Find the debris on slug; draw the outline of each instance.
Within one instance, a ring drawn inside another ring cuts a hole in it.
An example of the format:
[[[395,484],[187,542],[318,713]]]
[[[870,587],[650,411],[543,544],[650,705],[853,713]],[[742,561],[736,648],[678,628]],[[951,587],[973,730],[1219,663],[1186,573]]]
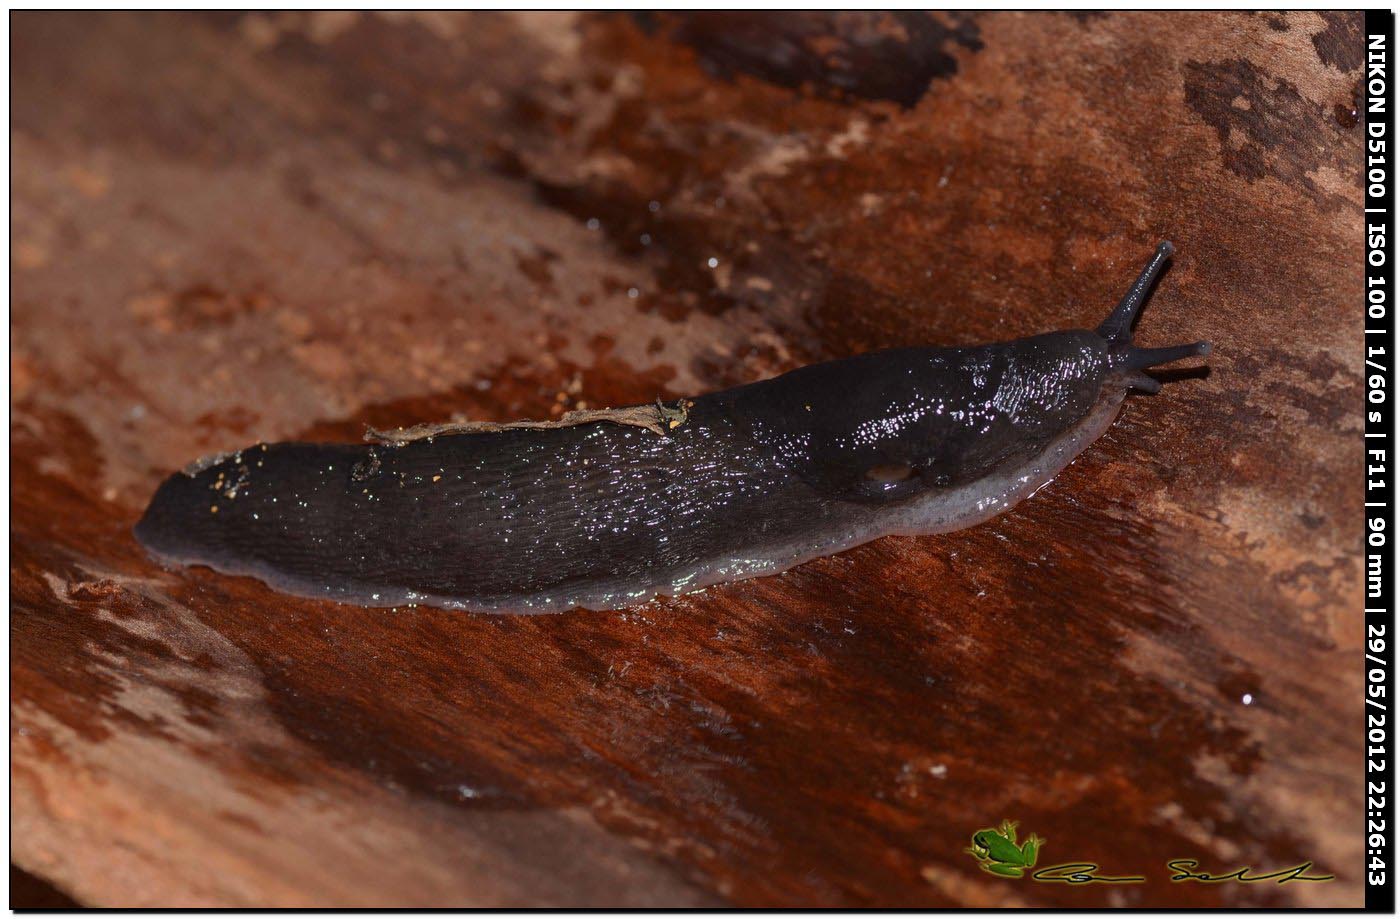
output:
[[[678,400],[676,409],[671,409],[665,406],[658,397],[655,407],[660,420],[665,422],[667,430],[673,430],[681,426],[688,418],[688,411],[694,405],[693,401],[685,399]]]
[[[230,500],[235,499],[248,483],[250,476],[250,468],[245,464],[239,461],[236,470],[236,478],[229,480],[229,472],[220,472],[210,488]],[[240,456],[235,456],[235,460],[239,460]]]
[[[181,473],[192,478],[205,470],[210,468],[230,459],[237,461],[241,460],[243,450],[212,454],[196,459],[181,469]]]
[[[351,480],[355,482],[362,482],[371,478],[379,471],[381,463],[377,452],[372,449],[368,453],[367,457],[354,465],[351,471]]]
[[[367,425],[364,436],[365,441],[392,446],[398,446],[443,435],[474,433],[493,433],[508,430],[565,428],[588,423],[603,422],[643,428],[663,436],[684,424],[694,403],[687,399],[679,399],[673,407],[662,403],[658,397],[657,403],[617,408],[569,411],[555,421],[477,422],[454,422],[421,424],[392,430],[379,430]]]

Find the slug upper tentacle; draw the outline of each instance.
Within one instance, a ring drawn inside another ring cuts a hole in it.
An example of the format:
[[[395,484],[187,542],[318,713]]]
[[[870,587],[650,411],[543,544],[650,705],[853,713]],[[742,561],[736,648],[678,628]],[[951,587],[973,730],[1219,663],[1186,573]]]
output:
[[[615,409],[557,421],[433,426],[377,435],[378,444],[265,444],[189,466],[163,482],[135,531],[140,542],[162,559],[254,576],[288,592],[377,606],[419,603],[488,612],[543,612],[579,607],[608,609],[788,568],[887,535],[950,532],[988,519],[1035,492],[1108,428],[1129,388],[1154,392],[1161,386],[1144,369],[1209,352],[1207,342],[1161,348],[1134,347],[1131,329],[1173,249],[1164,242],[1098,331],[1074,330],[967,348],[904,348],[803,367],[775,378],[666,405]]]
[[[1160,391],[1160,382],[1141,372],[1146,368],[1195,356],[1207,356],[1212,346],[1205,341],[1161,348],[1138,348],[1133,346],[1133,326],[1138,318],[1151,290],[1175,251],[1170,241],[1163,241],[1119,303],[1097,330],[1097,334],[1110,344],[1111,365],[1120,372],[1119,378],[1129,387],[1152,393]]]

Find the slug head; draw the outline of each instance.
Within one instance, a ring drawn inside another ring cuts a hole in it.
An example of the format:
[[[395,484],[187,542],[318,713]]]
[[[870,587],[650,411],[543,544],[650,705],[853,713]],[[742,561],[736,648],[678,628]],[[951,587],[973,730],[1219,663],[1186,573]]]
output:
[[[1107,385],[1156,392],[1161,384],[1143,372],[1144,368],[1210,352],[1206,342],[1162,348],[1138,348],[1132,345],[1131,328],[1173,249],[1163,242],[1113,313],[1096,331],[1070,330],[972,348],[921,348],[887,351],[800,369],[767,382],[733,391],[731,414],[821,494],[832,499],[883,503],[907,498],[927,489],[957,487],[1027,461],[1089,414]]]
[[[1090,410],[1110,369],[1106,342],[1090,331],[1070,331],[976,347],[900,349],[802,368],[768,382],[736,390],[729,415],[748,428],[753,437],[826,498],[880,503],[903,499],[929,488],[957,487],[1034,454]]]

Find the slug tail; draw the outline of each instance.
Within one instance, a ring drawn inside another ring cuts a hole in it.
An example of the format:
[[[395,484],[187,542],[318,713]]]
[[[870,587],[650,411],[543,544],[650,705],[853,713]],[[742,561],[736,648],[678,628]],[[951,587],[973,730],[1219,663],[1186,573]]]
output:
[[[1135,281],[1107,319],[1097,329],[1098,334],[1113,344],[1128,345],[1132,338],[1132,326],[1147,298],[1149,291],[1174,253],[1174,246],[1168,241],[1163,241],[1157,247],[1153,255],[1144,267]]]

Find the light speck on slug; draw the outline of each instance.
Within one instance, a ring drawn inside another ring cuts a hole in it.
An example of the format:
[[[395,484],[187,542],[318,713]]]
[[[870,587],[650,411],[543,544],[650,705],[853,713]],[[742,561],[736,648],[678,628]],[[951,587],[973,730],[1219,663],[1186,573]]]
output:
[[[676,403],[603,411],[560,422],[441,426],[389,435],[372,444],[269,443],[192,464],[163,482],[135,531],[140,542],[162,560],[253,576],[286,592],[372,606],[419,604],[486,612],[547,612],[572,608],[611,609],[735,580],[766,575],[885,536],[941,533],[976,525],[1033,494],[1108,428],[1129,388],[1155,393],[1160,386],[1143,368],[1210,352],[1207,342],[1156,349],[1134,348],[1130,328],[1173,249],[1163,242],[1116,309],[1095,331],[1070,330],[975,347],[896,349],[804,367],[778,377]]]

